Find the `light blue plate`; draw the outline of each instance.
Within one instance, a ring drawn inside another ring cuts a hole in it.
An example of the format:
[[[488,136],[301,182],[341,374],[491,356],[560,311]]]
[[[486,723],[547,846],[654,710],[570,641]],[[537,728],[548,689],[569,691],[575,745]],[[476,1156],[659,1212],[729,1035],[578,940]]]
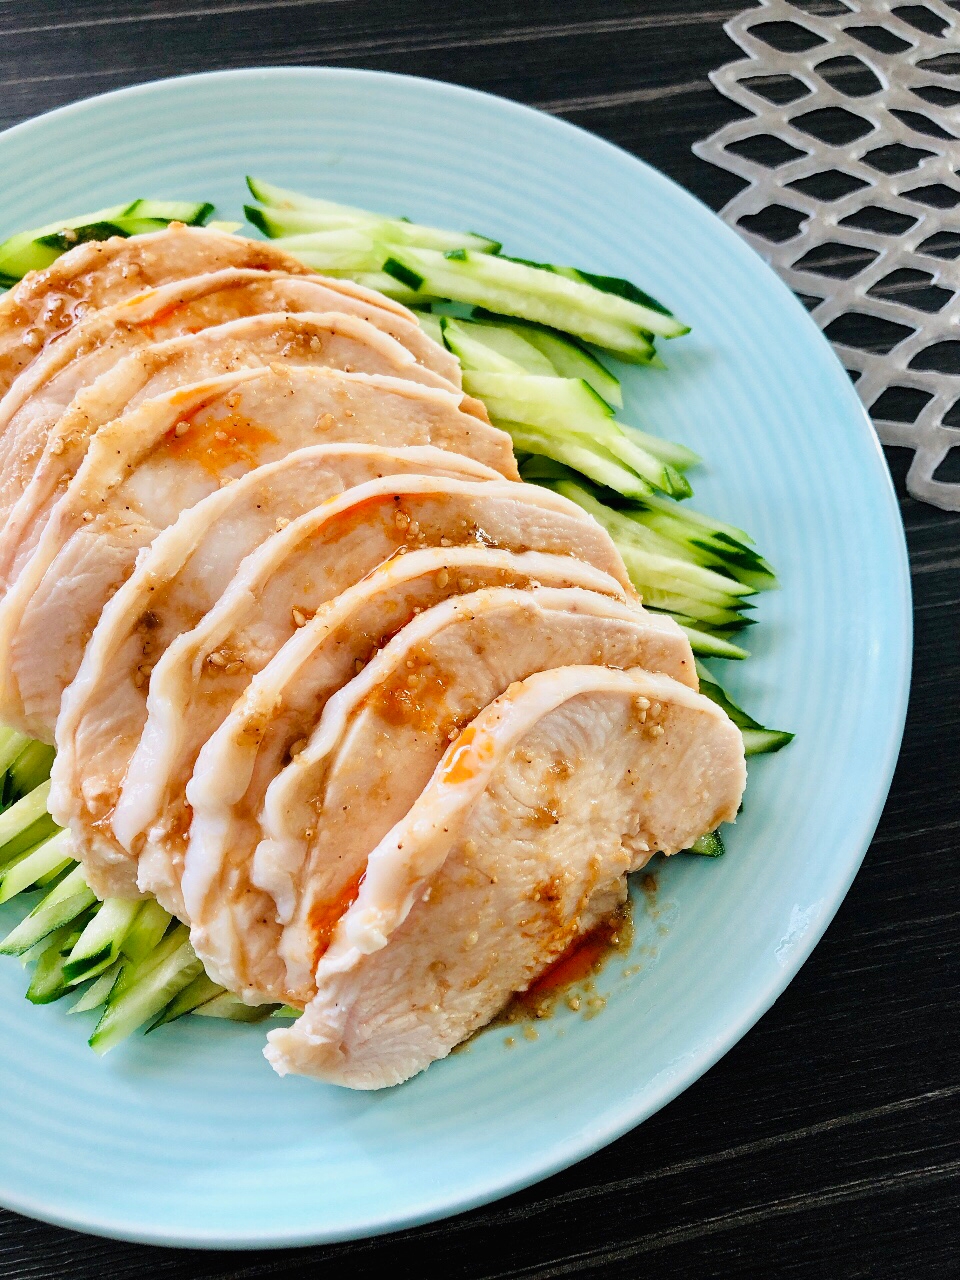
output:
[[[6,176],[0,234],[136,196],[216,200],[220,217],[240,217],[244,173],[348,202],[495,236],[514,254],[628,277],[668,303],[694,327],[691,337],[664,346],[670,372],[626,371],[628,417],[699,450],[710,462],[695,478],[695,505],[747,528],[781,573],[783,590],[761,598],[750,663],[725,665],[724,677],[759,719],[799,735],[785,753],[752,763],[745,809],[721,862],[677,857],[662,870],[656,908],[639,907],[635,956],[609,966],[600,983],[608,1008],[592,1021],[570,1012],[540,1026],[536,1041],[495,1029],[402,1088],[367,1096],[275,1076],[260,1054],[264,1030],[189,1018],[98,1060],[84,1043],[90,1024],[57,1005],[36,1009],[22,1000],[26,979],[15,960],[0,963],[0,1203],[37,1217],[108,1235],[176,1245],[258,1246],[330,1241],[421,1223],[501,1196],[580,1159],[651,1115],[710,1067],[778,997],[813,948],[847,890],[878,820],[898,751],[909,685],[910,603],[906,555],[896,503],[877,442],[848,379],[800,305],[753,253],[700,204],[650,168],[585,132],[509,102],[426,80],[347,70],[283,69],[220,73],[144,85],[64,108],[0,135],[0,167]]]

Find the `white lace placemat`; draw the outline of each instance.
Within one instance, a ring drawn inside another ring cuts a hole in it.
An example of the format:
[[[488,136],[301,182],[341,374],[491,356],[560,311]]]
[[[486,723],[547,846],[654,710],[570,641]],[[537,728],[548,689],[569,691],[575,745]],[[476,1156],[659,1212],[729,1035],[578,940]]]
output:
[[[693,148],[698,156],[745,179],[749,184],[721,211],[805,302],[855,381],[883,442],[915,450],[906,485],[915,498],[960,511],[960,120],[960,1],[924,0],[924,4],[892,4],[882,0],[764,0],[724,26],[747,56],[712,73],[713,84],[752,116],[729,124]]]

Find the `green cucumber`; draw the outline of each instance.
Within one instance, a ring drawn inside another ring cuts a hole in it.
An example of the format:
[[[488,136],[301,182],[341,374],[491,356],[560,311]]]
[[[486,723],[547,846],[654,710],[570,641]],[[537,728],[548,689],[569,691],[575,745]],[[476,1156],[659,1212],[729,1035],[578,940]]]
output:
[[[63,871],[72,860],[70,832],[60,830],[5,866],[0,871],[0,903],[7,902],[21,892],[37,884],[40,880]]]
[[[202,965],[192,948],[186,928],[181,926],[172,934],[178,943],[160,960],[127,985],[123,985],[124,970],[117,980],[101,1017],[89,1041],[92,1048],[101,1055],[109,1051],[134,1031],[157,1016],[166,1005],[202,972]]]
[[[491,417],[532,426],[557,435],[571,435],[600,445],[649,484],[669,494],[686,497],[690,492],[689,484],[674,468],[656,458],[627,436],[616,421],[609,405],[582,379],[566,379],[506,373],[475,373],[467,371],[464,375],[464,389],[484,402]]]
[[[464,335],[487,350],[503,357],[514,371],[541,376],[559,376],[558,371],[551,361],[523,335],[521,325],[487,323],[450,317],[454,322],[453,336]],[[477,370],[485,366],[481,363],[476,365]],[[491,364],[490,371],[495,371]]]
[[[130,201],[91,213],[58,220],[41,227],[17,233],[0,243],[0,283],[14,284],[29,271],[46,269],[60,255],[60,251],[40,242],[44,237],[69,229],[122,216],[132,205]]]
[[[295,1019],[301,1016],[303,1010],[294,1006],[285,1004],[275,1008],[269,1017],[276,1019],[284,1018],[290,1018]]]
[[[490,341],[504,333],[513,335],[528,348],[532,347],[552,368],[557,375],[570,378],[581,378],[587,382],[609,403],[619,408],[623,406],[622,388],[618,379],[584,346],[571,337],[544,326],[517,320],[507,321],[481,308],[475,310],[474,321],[491,330]],[[542,371],[524,364],[530,373]]]
[[[686,852],[713,858],[723,856],[725,852],[725,847],[719,830],[702,835],[696,839]]]
[[[575,336],[617,353],[625,360],[642,363],[650,361],[655,353],[649,333],[669,330],[670,334],[684,332],[683,326],[648,309],[542,267],[469,250],[454,250],[444,254],[433,250],[396,247],[384,265],[384,270],[414,291],[474,305],[504,315],[530,320]]]
[[[653,435],[640,429],[629,423],[620,423],[621,427],[628,436],[649,453],[680,471],[686,470],[701,463],[702,458],[684,445]]]
[[[71,922],[96,901],[96,896],[86,883],[81,866],[77,866],[46,895],[34,908],[0,943],[0,954],[19,955],[27,951],[55,930]]]
[[[364,287],[383,294],[404,305],[422,307],[433,300],[430,296],[419,294],[407,288],[394,278],[381,271],[365,272],[344,272],[333,270],[328,270],[324,273],[334,278],[342,277]]]
[[[513,359],[473,336],[464,322],[448,316],[442,316],[439,320],[444,344],[458,359],[464,371],[486,373],[501,373],[517,375],[525,375],[528,371]],[[552,368],[546,376],[556,377]]]
[[[47,801],[51,785],[48,777],[0,814],[0,860],[8,858],[7,848],[10,842],[27,831],[40,819],[47,815]]]
[[[767,729],[736,704],[702,664],[697,662],[697,671],[700,681],[700,692],[720,707],[741,731],[744,741],[745,754],[749,756],[777,752],[794,739],[794,733]]]
[[[225,988],[213,981],[205,972],[201,972],[191,983],[177,994],[151,1024],[147,1031],[152,1031],[185,1015],[197,1011],[202,1005],[225,993]]]
[[[214,204],[207,202],[183,201],[172,201],[141,199],[136,201],[124,211],[123,217],[156,220],[166,223],[179,222],[192,226],[199,226],[204,224],[214,210]]]
[[[18,755],[9,768],[8,775],[11,789],[15,795],[22,796],[32,791],[49,778],[55,752],[53,747],[38,741],[30,741]]]
[[[309,196],[269,184],[248,176],[246,180],[251,194],[265,209],[244,206],[248,218],[266,234],[272,237],[345,227],[360,227],[369,229],[387,242],[420,246],[443,251],[460,248],[466,248],[485,253],[497,253],[501,247],[499,242],[474,233],[454,232],[376,213],[349,205]]]
[[[112,964],[119,956],[122,943],[141,907],[140,901],[114,898],[108,898],[102,904],[81,935],[64,965],[64,975],[68,981],[75,983],[97,975]]]
[[[67,994],[69,983],[64,974],[65,958],[76,935],[71,925],[67,925],[50,938],[48,947],[39,956],[25,997],[34,1004],[52,1003]]]
[[[196,1016],[218,1018],[237,1022],[252,1023],[260,1022],[270,1016],[276,1006],[272,1004],[260,1005],[248,1005],[231,993],[224,991],[223,993],[197,1007],[192,1011]]]
[[[553,433],[497,417],[495,424],[510,434],[516,451],[565,464],[600,485],[613,490],[628,498],[645,498],[651,491],[651,486],[601,446],[583,437]],[[528,480],[532,469],[531,460],[526,461],[521,471]]]
[[[365,230],[353,228],[334,230],[287,237],[275,241],[276,247],[296,257],[306,265],[320,272],[331,271],[370,273],[380,271],[387,257],[387,251]]]
[[[417,310],[414,314],[421,329],[440,345],[444,345],[443,334],[441,324],[441,317],[427,311]]]
[[[117,960],[97,977],[83,992],[75,1003],[68,1010],[68,1014],[76,1014],[90,1011],[96,1009],[107,1000],[115,984],[123,963],[122,958]]]
[[[25,735],[5,726],[0,726],[0,775],[5,775],[10,766],[31,740]]]
[[[40,817],[11,839],[0,850],[0,871],[4,872],[27,853],[31,853],[52,836],[61,830],[47,812],[43,813]],[[35,883],[39,887],[45,882],[43,876],[39,876]]]
[[[748,651],[719,636],[713,635],[700,629],[680,622],[679,624],[691,643],[691,647],[695,655],[707,658],[719,658],[735,660],[745,660],[750,656]]]
[[[370,214],[362,216],[353,211],[344,212],[314,213],[307,211],[265,208],[244,205],[244,212],[249,222],[270,239],[306,238],[314,235],[333,234],[342,231],[360,231],[386,248],[390,245],[423,247],[441,251],[463,248],[489,253],[499,249],[497,242],[469,233],[458,233]],[[348,209],[348,206],[334,206],[334,209]]]
[[[156,900],[151,898],[143,902],[140,910],[122,941],[120,948],[123,954],[134,964],[141,962],[160,944],[172,919],[171,915]]]

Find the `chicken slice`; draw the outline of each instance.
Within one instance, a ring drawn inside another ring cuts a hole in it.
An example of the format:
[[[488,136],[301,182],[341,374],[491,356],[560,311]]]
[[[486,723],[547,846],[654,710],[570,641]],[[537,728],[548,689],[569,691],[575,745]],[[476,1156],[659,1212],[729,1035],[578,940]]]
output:
[[[42,272],[31,272],[0,300],[0,395],[4,394],[21,371],[87,313],[123,300],[152,287],[205,273],[229,269],[277,271],[316,279],[316,273],[270,243],[235,237],[218,231],[174,224],[166,230],[146,235],[86,243],[68,251]],[[331,288],[409,318],[410,313],[402,305],[349,281],[328,281]]]
[[[443,596],[467,589],[474,576],[454,553],[461,547],[497,546],[559,554],[569,564],[574,555],[600,568],[602,583],[617,574],[626,582],[619,556],[599,526],[584,520],[578,509],[533,486],[409,476],[394,477],[356,487],[287,526],[244,562],[234,580],[197,626],[171,644],[152,671],[148,696],[148,720],[124,781],[114,829],[124,847],[133,849],[135,837],[156,823],[158,841],[169,830],[175,843],[183,840],[191,821],[183,792],[201,748],[220,725],[256,673],[264,669],[304,623],[297,645],[309,647],[315,636],[324,636],[328,618],[322,607],[369,574],[371,590],[388,584],[404,570],[392,567],[399,552],[405,564],[420,547],[438,548],[430,563]],[[140,796],[140,819],[134,827],[122,819],[130,796]],[[354,658],[368,657],[376,641],[358,630]],[[390,570],[384,580],[378,575],[381,564]],[[394,629],[406,622],[406,615],[398,615]],[[279,679],[285,669],[282,663],[272,673]],[[160,896],[161,890],[140,881]]]
[[[0,578],[11,581],[34,547],[47,515],[82,462],[94,431],[140,403],[181,386],[241,368],[264,366],[276,361],[401,377],[448,389],[451,383],[418,360],[409,343],[404,345],[378,325],[345,312],[270,312],[214,325],[191,334],[144,346],[114,364],[87,386],[83,367],[103,355],[103,347],[71,363],[14,416],[14,423],[28,408],[31,415],[29,431],[47,440],[22,493],[20,489],[31,467],[17,465],[17,455],[0,461],[0,492],[4,491],[4,476],[9,483],[8,499],[20,493],[8,515],[0,541]],[[43,392],[55,391],[62,378],[85,386],[62,413],[58,393],[43,406]],[[221,291],[222,299],[234,305],[252,293],[263,294],[263,274],[251,285]],[[317,291],[313,282],[296,281],[296,292]],[[407,324],[384,312],[394,329]],[[270,293],[284,292],[275,281]]]
[[[361,443],[434,444],[466,455],[509,475],[517,475],[509,436],[461,409],[462,394],[379,375],[349,374],[326,369],[273,365],[269,369],[241,371],[187,387],[150,401],[100,429],[92,439],[86,458],[51,514],[36,547],[0,604],[0,720],[50,742],[62,692],[77,673],[83,649],[107,600],[130,574],[137,552],[190,506],[254,467],[311,444],[349,440]]]
[[[387,642],[423,611],[450,597],[495,586],[533,588],[541,585],[582,587],[623,600],[617,581],[569,558],[531,552],[516,554],[453,547],[411,552],[387,563],[335,599],[292,637],[251,683],[200,751],[186,793],[188,804],[179,831],[189,826],[182,883],[184,910],[192,925],[194,946],[217,979],[252,1001],[283,998],[286,977],[280,956],[276,903],[252,881],[254,851],[261,834],[258,818],[268,785],[310,735],[327,702]],[[163,822],[169,824],[183,801],[170,792]]]
[[[2,520],[28,484],[43,454],[51,430],[77,394],[133,350],[249,315],[297,311],[348,313],[364,319],[404,346],[427,373],[436,372],[435,384],[459,386],[459,365],[452,355],[422,331],[412,316],[405,317],[340,292],[333,281],[253,271],[228,270],[174,282],[86,316],[29,367],[0,399],[0,516]],[[366,371],[396,373],[398,364],[404,364],[404,376],[416,376],[415,369],[395,351],[391,362]],[[358,352],[356,368],[364,368]]]
[[[543,669],[590,663],[620,669],[636,667],[662,672],[696,688],[695,665],[687,638],[672,620],[579,588],[527,590],[493,588],[443,602],[413,620],[348,684],[329,701],[306,746],[268,784],[260,816],[261,840],[254,858],[252,881],[273,898],[282,932],[278,948],[286,970],[283,1000],[304,1003],[312,993],[317,950],[335,923],[328,907],[355,893],[371,850],[406,813],[428,782],[448,743],[510,684]],[[249,838],[246,816],[255,806],[247,794],[222,820],[232,857]],[[318,937],[317,920],[327,921]],[[544,823],[554,820],[546,809]]]
[[[574,666],[531,676],[506,690],[450,745],[421,797],[371,853],[358,894],[338,923],[316,970],[317,993],[291,1028],[270,1032],[266,1056],[279,1073],[293,1072],[360,1089],[381,1088],[410,1078],[482,1026],[625,897],[625,873],[657,852],[674,853],[721,822],[734,820],[746,778],[741,735],[719,707],[665,675]]]
[[[124,775],[146,720],[147,684],[151,670],[175,638],[194,627],[214,605],[244,560],[279,528],[348,488],[382,477],[410,473],[482,480],[500,480],[499,474],[463,456],[428,446],[394,449],[358,444],[312,446],[256,469],[183,512],[138,559],[135,570],[108,603],[85,650],[77,676],[64,693],[55,733],[57,751],[48,806],[57,822],[72,829],[74,855],[84,861],[87,881],[99,896],[137,896],[136,859],[114,837],[110,822]]]

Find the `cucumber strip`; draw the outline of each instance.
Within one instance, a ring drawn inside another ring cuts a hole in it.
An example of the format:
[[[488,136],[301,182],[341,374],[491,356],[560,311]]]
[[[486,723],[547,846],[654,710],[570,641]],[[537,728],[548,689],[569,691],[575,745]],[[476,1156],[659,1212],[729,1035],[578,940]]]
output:
[[[447,316],[441,316],[440,323],[444,344],[456,356],[465,371],[484,373],[500,373],[524,376],[527,372],[524,366],[473,336],[463,322]],[[547,376],[556,377],[551,369]]]
[[[164,1008],[158,1018],[153,1021],[147,1030],[150,1032],[187,1014],[198,1010],[200,1006],[225,993],[225,988],[210,979],[205,972],[202,972]]]
[[[387,258],[387,250],[362,229],[345,229],[284,238],[276,241],[276,247],[296,257],[306,265],[318,271],[379,272]]]
[[[70,989],[70,985],[64,974],[65,958],[78,933],[68,925],[65,929],[58,931],[56,938],[38,958],[32,979],[25,994],[27,999],[36,1004],[52,1003],[66,995]]]
[[[66,229],[40,237],[36,243],[61,253],[73,248],[80,244],[95,241],[104,241],[114,236],[129,237],[130,235],[163,230],[167,225],[165,221],[121,217],[111,221],[98,221],[71,229]]]
[[[595,274],[572,267],[549,265],[548,269],[552,270],[572,280],[585,282],[603,292],[623,298],[662,316],[675,320],[673,313],[661,303],[628,281],[622,278]],[[689,326],[680,326],[683,332],[689,332]],[[666,333],[665,337],[680,336],[675,333]],[[660,333],[656,328],[650,331]]]
[[[0,869],[6,871],[25,854],[32,852],[53,835],[61,830],[47,812],[10,840],[0,850]],[[36,883],[40,884],[39,877]]]
[[[69,982],[76,983],[101,972],[114,962],[119,955],[122,942],[138,914],[141,904],[138,900],[111,898],[105,900],[85,929],[64,964],[64,976]]]
[[[4,726],[0,726],[0,774],[5,774],[13,762],[31,740],[25,735],[17,731]]]
[[[29,914],[0,943],[0,954],[22,954],[55,930],[75,919],[97,900],[83,878],[83,868],[78,865],[45,896]]]
[[[259,1022],[269,1017],[276,1006],[271,1004],[263,1005],[248,1005],[231,993],[225,991],[221,994],[194,1009],[193,1013],[197,1016],[219,1018],[238,1022],[251,1023]]]
[[[549,328],[521,321],[506,322],[480,309],[478,323],[486,323],[495,331],[507,330],[521,339],[527,346],[531,346],[545,358],[560,377],[580,378],[589,383],[598,394],[610,404],[622,408],[623,402],[622,389],[619,380],[585,347],[574,339]]]
[[[599,290],[537,266],[494,255],[458,249],[445,254],[432,250],[394,247],[383,269],[417,292],[474,305],[504,315],[530,320],[578,337],[619,354],[624,360],[646,363],[656,354],[650,336],[652,318],[659,329],[677,330],[677,322]]]
[[[648,452],[681,471],[700,464],[703,460],[700,456],[685,446],[648,433],[628,423],[620,423],[621,427],[627,435]]]
[[[231,234],[241,229],[243,225],[242,222],[222,220],[212,220],[204,224],[208,230],[214,230],[229,234]]]
[[[39,819],[47,814],[47,803],[50,787],[49,777],[19,799],[0,814],[0,857],[5,857],[5,849],[13,839],[25,832]]]
[[[621,278],[593,274],[574,267],[533,261],[505,256],[506,261],[535,270],[552,273],[577,286],[605,296],[608,313],[628,318],[646,333],[667,338],[682,336],[690,331],[689,327],[681,322],[662,304],[628,281]]]
[[[117,992],[122,976],[117,981],[95,1030],[89,1040],[91,1047],[100,1055],[105,1054],[138,1028],[155,1017],[172,999],[202,972],[202,965],[193,950],[187,936],[175,949],[137,981]]]
[[[122,966],[112,997],[117,997],[143,980],[156,968],[166,961],[185,941],[189,941],[189,931],[186,926],[179,924],[165,934],[162,938],[152,949],[136,961],[130,961]]]
[[[246,218],[265,235],[272,239],[348,230],[360,230],[385,245],[409,245],[437,250],[470,249],[485,253],[497,252],[500,246],[496,241],[470,233],[454,232],[397,219],[353,210],[346,206],[333,206],[330,211],[295,210],[244,205]]]
[[[567,497],[588,512],[608,531],[623,555],[629,548],[638,566],[645,563],[648,580],[667,590],[679,591],[683,587],[683,593],[697,599],[713,603],[739,602],[739,598],[754,594],[753,588],[694,562],[663,554],[660,549],[652,550],[643,535],[645,530],[620,513],[601,503],[580,486],[568,481],[558,481],[551,486],[559,493]],[[642,562],[635,558],[643,555]]]
[[[649,484],[667,493],[686,496],[690,493],[690,486],[681,475],[628,438],[614,419],[612,410],[583,379],[565,379],[503,373],[481,373],[465,372],[464,389],[484,402],[491,416],[536,427],[548,432],[585,438],[602,446]]]
[[[41,227],[17,233],[0,243],[0,283],[14,284],[29,271],[44,269],[60,256],[59,251],[41,243],[43,237],[68,229],[121,216],[132,206],[130,202],[102,209],[96,212],[58,220]]]
[[[505,358],[517,370],[538,376],[580,376],[576,375],[560,375],[558,370],[546,355],[528,340],[523,332],[524,326],[461,319],[457,321],[458,330],[490,350]],[[534,326],[525,326],[532,331]]]
[[[580,437],[555,434],[522,424],[494,417],[493,423],[510,434],[516,450],[563,463],[588,477],[596,483],[613,490],[628,498],[644,498],[650,491],[649,485],[600,446]],[[523,468],[524,478],[529,479],[530,463],[526,462]],[[534,478],[533,483],[541,483]]]
[[[133,964],[137,964],[150,954],[161,942],[172,919],[171,915],[152,897],[141,904],[141,908],[121,943],[121,951]]]
[[[40,879],[63,870],[73,860],[71,851],[72,845],[69,831],[61,830],[6,867],[0,873],[0,903],[7,902],[21,892],[36,884]]]
[[[395,300],[411,307],[421,307],[433,301],[431,295],[420,294],[404,286],[393,277],[381,271],[367,272],[344,272],[328,269],[325,274],[335,277],[343,277],[369,289],[382,293]]]
[[[697,671],[700,681],[700,692],[721,707],[742,733],[746,756],[777,752],[792,741],[795,735],[788,732],[767,729],[736,704],[702,664],[697,662]]]
[[[122,959],[118,959],[98,976],[83,992],[78,999],[67,1012],[71,1015],[90,1011],[97,1008],[107,1000],[114,986],[123,963]]]
[[[725,543],[733,548],[747,549],[753,545],[753,540],[745,531],[687,507],[680,508],[667,500],[654,496],[643,504],[649,509],[647,515],[654,516],[668,524],[679,523],[685,528],[691,528],[721,544]]]
[[[70,940],[68,927],[63,931],[66,936],[58,945],[50,945],[38,958],[31,981],[26,992],[26,999],[35,1004],[44,1004],[51,1003],[63,997],[69,989],[69,983],[65,976],[65,951]]]
[[[295,1006],[285,1004],[277,1007],[274,1010],[270,1015],[271,1018],[291,1018],[295,1019],[302,1015],[303,1011]]]
[[[415,314],[418,324],[424,332],[440,345],[444,345],[443,334],[441,324],[441,318],[429,312],[418,310]]]
[[[698,656],[720,658],[736,660],[744,660],[750,656],[748,651],[718,636],[711,635],[697,628],[692,627],[683,623],[678,623],[690,641],[693,652]]]
[[[174,221],[196,226],[203,225],[214,210],[214,205],[208,202],[172,201],[141,199],[136,201],[124,211],[123,217],[128,218],[153,219],[168,223]]]
[[[9,770],[10,786],[16,795],[23,796],[48,780],[55,753],[54,748],[38,741],[30,741],[13,762]]]
[[[685,852],[713,858],[720,857],[725,854],[725,847],[719,830],[701,835]]]

